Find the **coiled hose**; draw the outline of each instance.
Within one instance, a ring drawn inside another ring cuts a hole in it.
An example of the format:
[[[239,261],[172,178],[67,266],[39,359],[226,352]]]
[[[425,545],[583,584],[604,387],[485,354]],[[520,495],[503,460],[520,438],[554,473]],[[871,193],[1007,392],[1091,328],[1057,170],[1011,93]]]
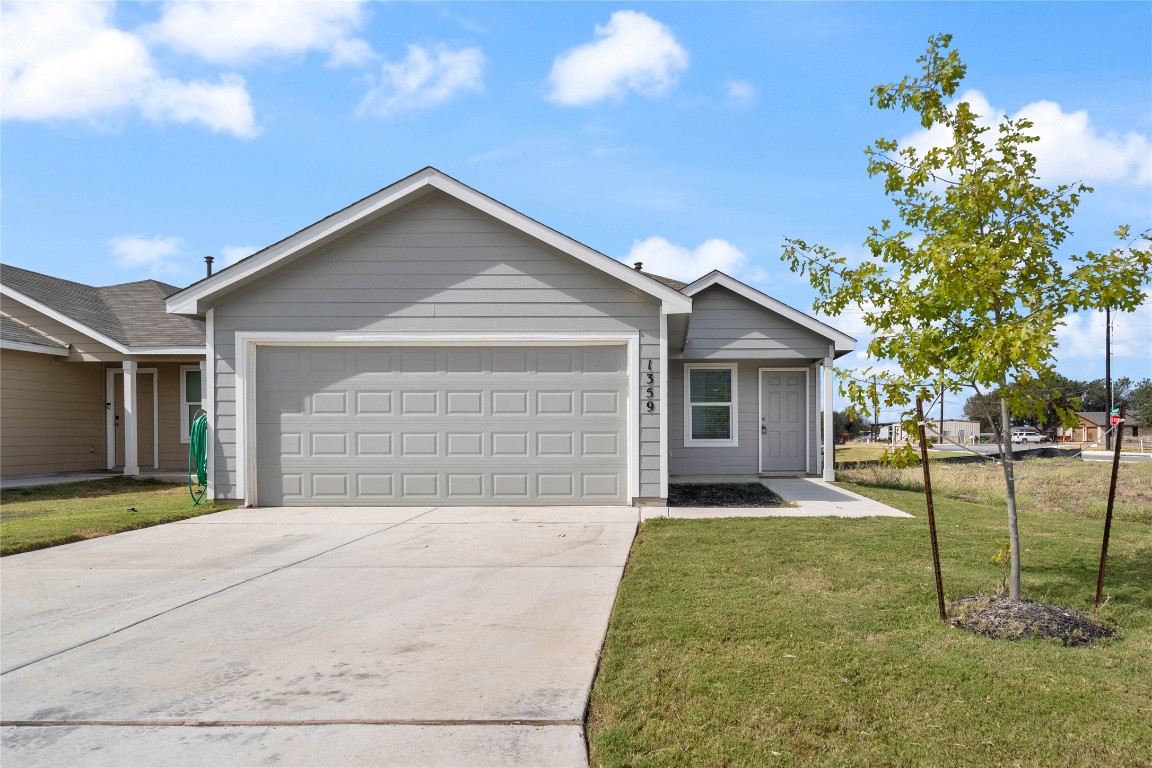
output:
[[[207,414],[202,412],[193,421],[190,431],[188,473],[188,481],[189,491],[193,501],[193,506],[197,505],[205,498],[206,492],[207,466]],[[194,488],[192,477],[194,471],[199,489]]]

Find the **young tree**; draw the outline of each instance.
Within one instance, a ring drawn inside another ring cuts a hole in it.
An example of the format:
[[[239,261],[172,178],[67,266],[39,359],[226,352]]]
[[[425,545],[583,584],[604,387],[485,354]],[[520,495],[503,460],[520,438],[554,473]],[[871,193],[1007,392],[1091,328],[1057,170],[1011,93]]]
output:
[[[1120,245],[1105,253],[1062,254],[1061,247],[1070,233],[1069,221],[1088,187],[1080,183],[1045,187],[1038,182],[1030,121],[1003,118],[995,129],[982,126],[968,102],[950,103],[966,71],[947,34],[930,38],[919,75],[873,88],[871,102],[880,109],[917,113],[921,127],[943,129],[947,139],[924,152],[881,138],[866,150],[869,176],[879,177],[896,209],[897,222],[885,219],[871,228],[865,242],[873,258],[857,266],[823,246],[787,238],[782,258],[820,293],[814,307],[830,316],[858,306],[875,335],[866,348],[872,357],[895,360],[901,371],[871,383],[872,371],[842,381],[842,390],[861,411],[878,395],[889,406],[907,406],[918,392],[927,397],[943,382],[950,391],[972,386],[978,394],[998,387],[998,407],[994,425],[1000,442],[1006,488],[1010,556],[1009,596],[1020,599],[1020,556],[1010,412],[1037,412],[1038,383],[1051,377],[1056,330],[1068,313],[1107,306],[1128,312],[1143,303],[1152,260],[1145,231],[1132,238],[1128,226],[1117,229]]]

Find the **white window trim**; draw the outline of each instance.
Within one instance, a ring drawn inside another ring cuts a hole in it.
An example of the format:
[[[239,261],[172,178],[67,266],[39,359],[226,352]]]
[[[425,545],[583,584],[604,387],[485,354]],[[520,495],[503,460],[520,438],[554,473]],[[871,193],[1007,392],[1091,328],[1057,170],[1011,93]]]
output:
[[[205,389],[204,373],[200,365],[180,365],[180,442],[186,444],[190,442],[190,424],[187,406],[191,404],[187,399],[186,372],[191,371],[198,371],[201,376],[201,395],[200,406],[203,410]]]
[[[735,447],[739,445],[738,396],[738,363],[689,363],[684,365],[684,382],[683,389],[684,411],[684,447]],[[731,422],[731,438],[723,440],[692,439],[691,402],[691,371],[696,369],[726,369],[731,371]]]

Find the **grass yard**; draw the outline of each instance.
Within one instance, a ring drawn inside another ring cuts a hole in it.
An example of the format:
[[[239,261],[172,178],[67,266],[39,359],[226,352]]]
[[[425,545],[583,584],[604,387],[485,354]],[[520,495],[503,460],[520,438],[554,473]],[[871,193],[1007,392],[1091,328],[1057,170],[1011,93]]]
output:
[[[853,444],[835,446],[834,461],[838,464],[849,462],[876,461],[880,459],[889,446],[885,444]],[[929,460],[958,456],[956,452],[929,450]]]
[[[1103,618],[1118,626],[1124,639],[1090,648],[1066,648],[1052,641],[1001,642],[944,626],[937,620],[923,496],[914,490],[846,484],[850,489],[917,515],[917,519],[802,519],[656,520],[645,523],[637,537],[616,605],[591,703],[587,732],[594,766],[1143,766],[1152,765],[1152,521],[1137,507],[1120,515],[1113,527]],[[1022,467],[1036,478],[1020,513],[1025,597],[1086,609],[1092,607],[1102,522],[1089,503],[1107,483],[1108,464],[1087,464],[1073,472],[1088,490],[1040,491],[1041,473],[1070,471],[1038,460]],[[1006,539],[1005,513],[967,478],[943,479],[964,465],[934,472],[945,590],[949,599],[997,590],[1004,572],[992,558]],[[1137,506],[1152,483],[1152,466],[1126,469],[1121,486]],[[1049,507],[1051,498],[1063,498],[1072,510]]]
[[[1105,515],[1111,467],[1111,463],[1074,460],[1030,459],[1015,463],[1018,506],[1042,513],[1065,514],[1101,522]],[[955,499],[974,502],[1005,511],[1006,499],[1002,466],[991,462],[978,464],[930,465],[934,493]],[[1114,513],[1117,519],[1152,524],[1152,462],[1120,464]],[[837,480],[879,488],[910,490],[923,494],[923,473],[920,467],[896,469],[890,467],[871,466],[837,470]]]
[[[186,486],[145,479],[116,477],[102,480],[0,491],[0,555],[8,555],[165,523],[229,509],[232,505],[216,505],[206,500],[194,507]]]

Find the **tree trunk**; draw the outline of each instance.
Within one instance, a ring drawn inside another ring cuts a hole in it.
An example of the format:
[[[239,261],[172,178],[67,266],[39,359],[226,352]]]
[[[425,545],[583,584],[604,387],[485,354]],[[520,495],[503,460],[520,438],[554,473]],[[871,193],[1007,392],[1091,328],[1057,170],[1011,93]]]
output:
[[[1010,599],[1018,601],[1021,597],[1021,564],[1015,488],[1013,449],[1011,439],[1011,426],[1008,406],[1006,400],[1001,396],[1000,401],[1001,440],[1001,454],[1006,484],[1010,554],[1009,593]],[[1001,391],[1006,391],[1006,382],[1001,380]]]

